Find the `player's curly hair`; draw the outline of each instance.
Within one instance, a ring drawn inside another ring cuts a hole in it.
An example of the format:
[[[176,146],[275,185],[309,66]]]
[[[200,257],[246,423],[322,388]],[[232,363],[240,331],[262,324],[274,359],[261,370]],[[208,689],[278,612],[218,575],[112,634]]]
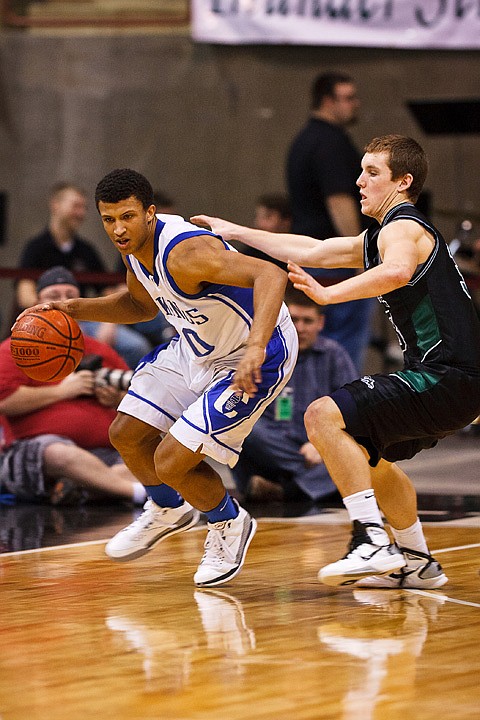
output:
[[[130,197],[134,197],[140,201],[145,210],[154,203],[154,195],[152,187],[149,181],[142,174],[130,169],[125,168],[123,169],[115,169],[102,178],[96,187],[95,196],[95,201],[97,209],[100,201],[107,203],[117,203]]]

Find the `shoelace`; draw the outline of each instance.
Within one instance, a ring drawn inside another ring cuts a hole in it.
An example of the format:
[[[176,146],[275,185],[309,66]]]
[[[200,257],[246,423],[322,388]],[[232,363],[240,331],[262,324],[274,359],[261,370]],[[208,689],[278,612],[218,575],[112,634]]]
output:
[[[167,525],[170,523],[164,523],[162,519],[159,517],[160,513],[155,511],[154,510],[150,501],[147,501],[144,506],[144,510],[128,527],[123,530],[127,531],[131,531],[134,527],[136,531],[137,530],[146,530],[156,521],[162,524]]]
[[[208,559],[209,563],[219,565],[225,560],[228,562],[233,563],[235,559],[235,555],[227,544],[224,533],[225,529],[225,525],[220,528],[210,527],[209,528],[207,536],[204,546],[205,550],[202,562]]]
[[[353,531],[351,540],[346,554],[343,558],[346,558],[353,552],[359,548],[360,546],[366,544],[371,546],[372,542],[366,531],[366,525],[355,520],[353,524]],[[380,526],[374,523],[370,523],[369,526],[380,528]]]

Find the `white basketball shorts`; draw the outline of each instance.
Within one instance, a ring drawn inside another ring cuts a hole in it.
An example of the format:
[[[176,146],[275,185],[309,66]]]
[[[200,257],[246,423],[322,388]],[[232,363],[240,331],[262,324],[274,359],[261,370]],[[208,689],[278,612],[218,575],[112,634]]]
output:
[[[254,398],[249,398],[245,392],[242,398],[234,394],[231,384],[235,369],[243,353],[238,352],[208,365],[192,363],[181,340],[176,336],[167,346],[160,346],[146,356],[135,371],[128,391],[118,407],[119,411],[137,418],[164,433],[168,431],[182,444],[194,452],[200,449],[203,454],[231,467],[236,464],[244,440],[268,404],[275,399],[289,379],[295,365],[298,349],[297,334],[292,322],[283,322],[281,328],[277,326],[267,346],[266,357],[261,369],[262,379]]]

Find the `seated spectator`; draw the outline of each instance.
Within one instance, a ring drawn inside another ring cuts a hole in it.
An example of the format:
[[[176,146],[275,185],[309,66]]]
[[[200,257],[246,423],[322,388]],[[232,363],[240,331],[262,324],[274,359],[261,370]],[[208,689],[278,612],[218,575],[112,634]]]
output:
[[[79,323],[84,334],[110,346],[125,360],[129,368],[133,370],[144,356],[152,350],[152,345],[146,337],[132,326],[118,324],[87,321]]]
[[[256,228],[271,232],[291,232],[292,216],[290,201],[286,194],[278,193],[260,195],[256,203],[255,210],[254,223]]]
[[[19,267],[25,269],[45,270],[51,267],[61,265],[74,272],[105,272],[105,265],[97,252],[90,242],[81,237],[78,232],[86,216],[87,206],[86,195],[82,189],[69,182],[61,182],[51,188],[48,205],[49,215],[47,227],[40,233],[27,242],[22,252]],[[36,285],[34,280],[22,279],[17,283],[16,296],[18,306],[22,309],[32,306],[36,299]],[[101,286],[81,285],[80,289],[81,295],[95,295],[101,290]]]
[[[46,269],[57,266],[65,267],[74,272],[105,272],[106,268],[99,255],[91,243],[78,235],[78,231],[86,216],[87,202],[85,192],[72,183],[63,182],[52,186],[49,201],[49,218],[47,227],[27,243],[21,255],[20,268],[31,269]],[[83,327],[84,332],[112,346],[126,361],[130,368],[135,368],[141,358],[151,350],[151,344],[133,328],[103,323],[93,323]],[[22,309],[32,306],[36,300],[35,280],[23,279],[17,283],[16,299],[18,307]],[[80,294],[94,296],[103,290],[103,285],[80,284]]]
[[[10,338],[0,344],[0,413],[6,417],[15,440],[6,447],[0,461],[0,481],[3,492],[13,493],[18,500],[34,502],[57,502],[65,499],[67,489],[85,489],[90,497],[109,497],[141,504],[146,500],[145,489],[129,471],[109,441],[109,427],[116,414],[116,408],[124,392],[108,384],[108,372],[98,370],[103,382],[97,382],[94,367],[116,368],[131,375],[125,362],[111,347],[85,336],[85,355],[77,371],[59,382],[43,383],[28,378],[15,364],[10,354]],[[55,268],[45,272],[38,280],[38,303],[79,297],[80,291],[74,276],[64,268]]]
[[[292,217],[290,202],[287,195],[280,193],[273,193],[259,196],[255,206],[254,223],[254,227],[258,229],[270,232],[287,233],[291,231]],[[241,251],[245,254],[272,262],[277,265],[286,269],[286,264],[254,248],[248,246],[244,246]]]
[[[304,413],[312,401],[337,389],[345,383],[355,379],[356,371],[348,353],[336,342],[320,335],[324,322],[323,309],[301,292],[292,288],[288,291],[286,299],[299,339],[299,357],[291,379],[280,395],[264,412],[245,441],[237,464],[232,471],[237,488],[241,496],[257,501],[276,499],[317,501],[337,491],[319,454],[308,440],[304,424]]]

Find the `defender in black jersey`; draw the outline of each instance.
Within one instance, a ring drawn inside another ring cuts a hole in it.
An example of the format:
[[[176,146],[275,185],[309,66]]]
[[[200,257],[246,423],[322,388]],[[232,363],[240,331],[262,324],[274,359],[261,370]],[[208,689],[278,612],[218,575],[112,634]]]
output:
[[[332,238],[324,241],[288,234],[268,234],[202,215],[192,220],[208,225],[227,240],[236,239],[289,263],[289,279],[320,305],[377,297],[395,328],[404,356],[404,366],[399,372],[363,376],[327,397],[320,398],[308,408],[305,419],[308,436],[322,457],[343,498],[353,526],[353,537],[346,557],[319,570],[319,580],[330,585],[354,584],[358,586],[438,588],[448,581],[441,567],[430,555],[417,514],[415,488],[395,461],[409,458],[471,422],[480,412],[480,324],[463,278],[438,230],[414,206],[426,178],[428,165],[424,151],[414,139],[389,134],[371,141],[366,147],[358,183],[362,212],[375,220],[366,232],[356,237]],[[335,285],[324,287],[301,267],[353,267],[365,271]],[[383,525],[379,507],[389,522],[395,541],[392,545]]]

